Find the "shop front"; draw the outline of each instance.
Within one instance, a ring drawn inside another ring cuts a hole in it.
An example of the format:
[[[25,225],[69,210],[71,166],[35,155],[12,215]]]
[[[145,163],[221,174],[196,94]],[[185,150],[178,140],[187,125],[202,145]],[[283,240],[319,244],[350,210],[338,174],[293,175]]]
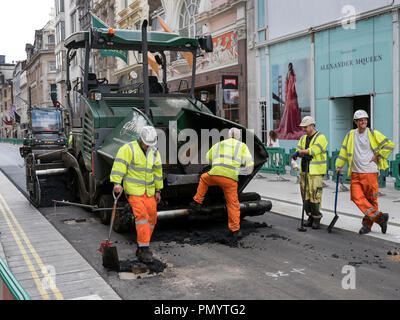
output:
[[[301,118],[307,115],[315,116],[317,129],[325,134],[328,140],[328,151],[340,150],[342,142],[347,132],[354,128],[353,115],[356,110],[363,109],[370,115],[370,127],[380,131],[390,139],[396,134],[394,116],[393,63],[393,14],[390,13],[358,21],[353,29],[340,27],[324,30],[310,35],[269,46],[270,90],[270,104],[269,125],[278,135],[281,146],[288,150],[296,146],[302,133],[299,125]]]
[[[351,129],[355,128],[352,118],[355,111],[359,109],[365,110],[370,118],[370,127],[378,130],[391,139],[393,139],[394,132],[393,123],[393,32],[392,13],[358,21],[354,29],[345,29],[340,27],[315,34],[315,117],[321,131],[325,131],[329,144],[329,151],[339,150],[346,133]]]
[[[238,35],[232,31],[213,37],[214,52],[210,53],[198,58],[195,85],[195,94],[196,98],[202,101],[216,115],[235,122],[247,125],[247,85],[246,64],[246,40],[238,40]],[[191,78],[185,62],[181,59],[172,63],[172,67],[169,70],[169,78],[176,78],[168,82],[169,86],[170,92],[184,92],[187,88],[187,83],[191,84]],[[185,70],[185,77],[175,76],[178,72],[182,74]]]

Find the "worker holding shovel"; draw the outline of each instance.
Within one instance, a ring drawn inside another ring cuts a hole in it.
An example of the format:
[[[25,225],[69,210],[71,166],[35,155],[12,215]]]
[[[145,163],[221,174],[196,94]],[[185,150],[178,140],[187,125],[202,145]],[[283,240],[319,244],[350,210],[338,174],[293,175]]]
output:
[[[153,257],[149,247],[152,234],[157,221],[157,205],[161,200],[161,190],[163,187],[163,178],[161,156],[155,146],[157,143],[157,133],[154,127],[146,126],[141,130],[140,139],[124,145],[119,150],[115,159],[110,177],[110,181],[114,184],[114,192],[118,194],[124,190],[135,216],[135,223],[136,227],[138,248],[136,254],[140,261],[147,263],[153,262]],[[120,185],[123,180],[123,186]]]
[[[378,176],[379,170],[384,170],[388,168],[388,164],[387,159],[394,150],[394,143],[377,130],[371,130],[367,127],[369,115],[363,110],[357,110],[354,114],[353,119],[358,128],[348,132],[343,142],[339,156],[336,161],[337,173],[341,172],[343,166],[348,162],[348,176],[351,176],[351,199],[363,213],[362,227],[359,231],[359,234],[365,234],[369,233],[374,222],[380,225],[382,233],[386,233],[389,216],[388,213],[383,213],[379,210],[377,201],[379,192]]]
[[[322,198],[322,189],[324,176],[327,171],[327,155],[326,150],[328,142],[325,135],[315,129],[315,120],[310,116],[305,116],[300,124],[300,125],[305,135],[300,138],[296,151],[292,157],[295,161],[298,156],[302,158],[300,169],[300,185],[304,209],[308,217],[308,221],[302,226],[311,227],[314,229],[319,229],[322,216],[320,211]]]

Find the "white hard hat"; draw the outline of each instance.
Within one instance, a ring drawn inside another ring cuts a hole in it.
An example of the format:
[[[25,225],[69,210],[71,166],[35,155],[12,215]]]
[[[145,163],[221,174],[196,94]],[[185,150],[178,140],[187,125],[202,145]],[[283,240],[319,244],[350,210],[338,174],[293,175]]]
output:
[[[240,140],[241,138],[241,130],[237,128],[231,128],[229,131],[228,136],[229,134],[229,138],[235,138],[236,140]]]
[[[300,125],[300,127],[306,127],[313,124],[315,125],[315,119],[313,117],[309,116],[305,116],[302,121]]]
[[[145,144],[151,147],[156,145],[157,143],[157,133],[154,127],[150,126],[146,126],[142,128],[140,135],[140,137],[144,144]]]
[[[366,111],[362,110],[357,110],[354,114],[353,120],[355,120],[363,118],[369,118],[369,117]]]

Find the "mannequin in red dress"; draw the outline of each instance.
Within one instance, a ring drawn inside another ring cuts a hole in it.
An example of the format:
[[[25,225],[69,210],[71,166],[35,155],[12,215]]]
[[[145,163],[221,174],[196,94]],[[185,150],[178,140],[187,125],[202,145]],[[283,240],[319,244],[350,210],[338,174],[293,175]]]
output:
[[[288,69],[288,73],[286,78],[285,87],[285,110],[278,129],[274,130],[278,134],[278,138],[284,140],[296,140],[300,139],[304,135],[299,125],[301,121],[301,117],[300,110],[298,104],[297,95],[295,86],[296,78],[292,63],[289,63]]]

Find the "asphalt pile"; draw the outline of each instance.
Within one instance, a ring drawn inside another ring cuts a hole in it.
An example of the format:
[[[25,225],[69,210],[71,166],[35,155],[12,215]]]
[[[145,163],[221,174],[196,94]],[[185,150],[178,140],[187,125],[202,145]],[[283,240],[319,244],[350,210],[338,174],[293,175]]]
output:
[[[232,237],[225,224],[221,225],[219,229],[211,228],[204,229],[196,228],[197,229],[187,228],[182,230],[171,232],[167,230],[158,232],[151,241],[158,241],[166,243],[170,243],[173,242],[179,244],[197,245],[208,244],[222,244],[231,247],[240,247],[241,239],[238,240]],[[259,228],[266,228],[271,227],[264,223],[242,221],[241,230],[243,237],[242,239],[254,233],[257,233]]]
[[[144,273],[153,274],[157,274],[161,273],[167,268],[167,264],[166,264],[161,261],[155,258],[153,263],[143,263],[137,260],[123,260],[119,261],[119,272],[132,272],[137,274]]]

